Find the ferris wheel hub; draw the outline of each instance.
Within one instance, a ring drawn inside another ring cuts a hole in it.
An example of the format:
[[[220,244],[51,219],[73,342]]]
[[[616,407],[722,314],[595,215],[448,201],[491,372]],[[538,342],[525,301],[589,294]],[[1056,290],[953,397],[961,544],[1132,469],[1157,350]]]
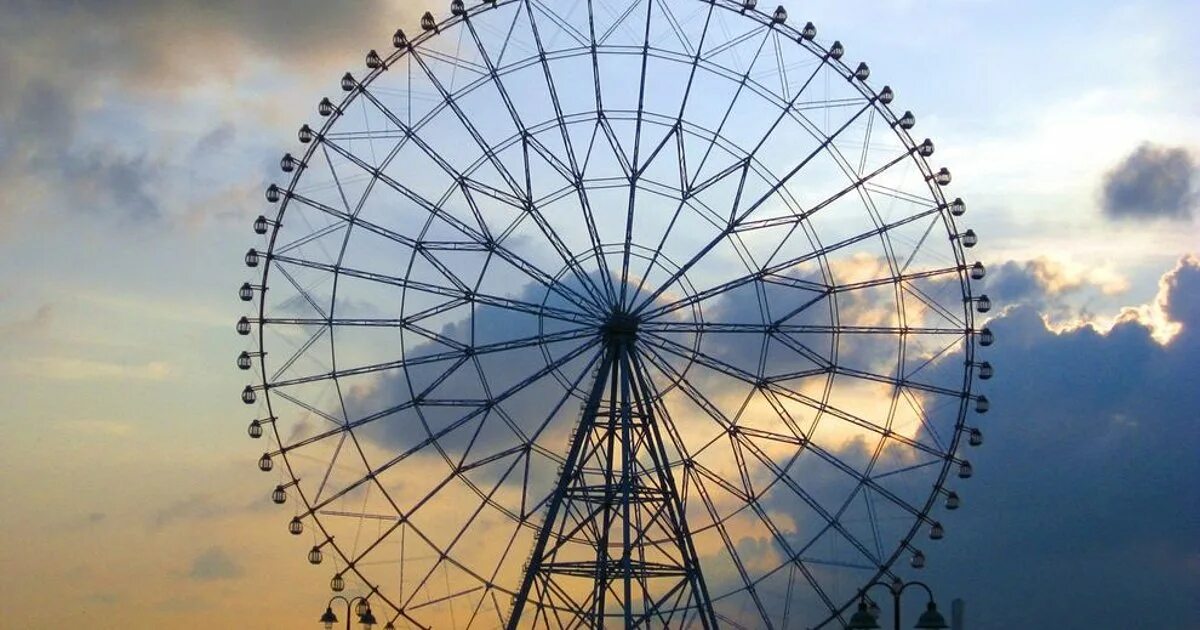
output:
[[[614,311],[600,328],[606,340],[610,342],[630,341],[636,338],[639,327],[639,320],[636,315],[622,311]]]

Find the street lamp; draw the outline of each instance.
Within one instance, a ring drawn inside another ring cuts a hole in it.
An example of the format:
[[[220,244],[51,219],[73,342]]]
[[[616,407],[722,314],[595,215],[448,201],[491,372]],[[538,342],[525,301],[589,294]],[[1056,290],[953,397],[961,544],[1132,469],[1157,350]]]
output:
[[[328,601],[326,609],[319,619],[326,630],[332,630],[334,626],[339,620],[332,608],[335,601],[340,601],[346,605],[346,621],[345,626],[346,630],[351,630],[351,614],[358,616],[359,622],[365,630],[371,630],[377,621],[372,612],[367,597],[356,597],[348,599],[340,595],[336,595]],[[389,622],[385,628],[394,630],[394,626]]]
[[[890,586],[879,582],[874,582],[862,590],[862,595],[856,611],[851,617],[846,630],[879,630],[878,618],[881,612],[877,604],[871,600],[869,604],[865,593],[875,586],[885,586],[893,597],[893,630],[901,630],[901,595],[908,587],[917,586],[925,590],[928,600],[925,611],[921,614],[913,628],[920,630],[941,630],[949,627],[944,618],[938,610],[931,591],[926,584],[916,581],[905,583],[897,577]]]

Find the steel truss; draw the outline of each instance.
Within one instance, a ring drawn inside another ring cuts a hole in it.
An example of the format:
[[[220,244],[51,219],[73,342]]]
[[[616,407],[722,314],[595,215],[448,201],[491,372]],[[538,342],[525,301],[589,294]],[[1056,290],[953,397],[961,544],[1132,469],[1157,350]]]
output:
[[[657,396],[635,350],[636,322],[627,316],[617,316],[606,327],[603,355],[570,446],[564,467],[550,501],[508,623],[508,628],[516,630],[527,608],[537,627],[686,627],[695,620],[706,630],[718,627],[713,607],[685,518],[685,511],[654,407]]]

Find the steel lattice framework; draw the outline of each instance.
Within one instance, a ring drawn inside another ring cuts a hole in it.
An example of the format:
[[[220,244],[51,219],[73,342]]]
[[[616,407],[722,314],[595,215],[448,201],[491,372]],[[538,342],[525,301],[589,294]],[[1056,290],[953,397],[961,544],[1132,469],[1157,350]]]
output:
[[[934,143],[913,139],[914,115],[892,111],[893,90],[870,87],[868,65],[847,65],[840,42],[819,43],[812,23],[793,27],[784,9],[761,13],[750,0],[496,0],[469,7],[455,0],[447,20],[425,14],[418,33],[396,32],[391,53],[369,52],[366,75],[342,77],[343,98],[319,103],[323,124],[299,129],[304,151],[279,162],[290,181],[266,190],[278,211],[254,223],[268,243],[245,257],[263,276],[239,291],[258,311],[239,320],[238,332],[254,340],[237,364],[261,375],[241,396],[259,410],[249,435],[273,439],[258,467],[281,478],[271,498],[295,508],[288,530],[311,539],[308,562],[332,565],[330,589],[357,591],[391,627],[811,627],[839,623],[866,583],[893,576],[898,559],[924,566],[914,535],[944,536],[934,505],[958,508],[959,495],[943,486],[950,472],[972,475],[957,447],[983,439],[965,418],[990,404],[971,387],[993,371],[975,352],[993,339],[973,318],[991,302],[971,289],[985,270],[964,257],[977,235],[956,225],[966,205],[943,194],[951,173],[928,166]]]

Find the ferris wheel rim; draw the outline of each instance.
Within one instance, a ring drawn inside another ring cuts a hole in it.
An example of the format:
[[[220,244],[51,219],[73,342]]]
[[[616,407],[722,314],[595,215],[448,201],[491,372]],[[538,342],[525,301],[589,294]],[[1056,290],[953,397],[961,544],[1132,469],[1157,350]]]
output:
[[[974,348],[974,338],[970,331],[974,330],[973,313],[970,307],[971,290],[970,285],[966,280],[965,265],[962,247],[955,241],[950,242],[956,259],[960,262],[960,269],[958,273],[963,286],[964,304],[964,318],[966,322],[965,331],[966,348],[965,353],[969,360],[973,360]],[[471,9],[462,15],[453,17],[440,23],[435,31],[428,31],[412,41],[412,48],[416,48],[422,43],[438,35],[442,29],[446,29],[455,26],[471,17],[473,13],[515,3],[528,5],[530,0],[501,0],[497,2],[486,2]],[[884,563],[876,576],[882,575],[893,564],[915,534],[917,529],[924,523],[923,518],[929,511],[938,494],[935,490],[931,495],[925,506],[921,511],[921,518],[918,518],[912,529],[901,545],[896,550],[891,559]],[[271,237],[271,248],[268,252],[268,258],[274,249],[275,239],[284,215],[288,201],[292,198],[293,192],[303,173],[303,168],[294,176],[288,188],[287,196],[276,217],[276,225]],[[956,461],[953,454],[957,451],[957,446],[959,438],[959,432],[955,430],[950,447],[947,451],[948,455],[943,462],[941,471],[935,484],[937,488],[941,487],[951,465]],[[959,418],[956,424],[961,425],[966,413],[968,401],[970,400],[971,380],[969,374],[964,379],[963,398],[960,405]],[[710,4],[732,11],[737,11],[745,15],[761,16],[766,19],[766,15],[740,10],[739,3],[731,2],[724,0],[717,0]],[[270,388],[265,385],[270,381],[264,364],[262,371],[262,383],[264,383],[264,395],[270,417],[274,417],[270,402],[271,394]],[[370,465],[366,460],[366,456],[352,428],[348,428],[347,430],[365,466],[370,470]],[[365,581],[366,577],[361,575],[356,564],[350,558],[345,556],[335,544],[334,546],[357,575]],[[930,188],[934,193],[939,202],[938,207],[942,209],[946,204],[945,199],[941,195],[941,189],[930,185]],[[327,121],[321,132],[323,134],[333,127],[340,113],[339,111]],[[284,450],[281,454],[287,467],[289,476],[293,477],[293,482],[298,482],[288,461],[288,453]],[[266,303],[265,299],[260,303],[259,320],[265,322],[268,318],[266,312]],[[923,158],[914,155],[913,157],[922,167],[922,171],[932,174],[933,170],[928,167]],[[367,80],[361,84],[365,87],[384,71],[380,69],[368,75]],[[267,349],[263,342],[263,328],[260,324],[259,337],[259,353],[265,353]],[[267,280],[270,269],[270,264],[263,270],[262,285],[264,291],[268,284]],[[953,228],[954,219],[943,211],[940,213],[944,222]],[[313,144],[309,149],[304,162],[308,161],[317,147],[323,143],[319,142]],[[398,51],[389,57],[389,63],[407,52],[408,49]],[[344,101],[343,106],[357,96],[360,92],[356,90]],[[845,70],[847,74],[852,75],[852,71],[838,60],[833,60]],[[312,509],[307,498],[301,490],[301,495],[307,508]],[[916,146],[904,130],[904,135],[907,139],[906,144]],[[324,526],[320,524],[320,519],[314,518],[314,522],[318,524],[324,532]],[[798,36],[796,40],[807,47],[806,40],[802,40]],[[279,444],[283,444],[282,436],[275,434]],[[346,229],[346,241],[350,236],[351,229]],[[878,453],[881,446],[877,445],[875,457],[878,457]],[[336,270],[333,275],[335,280],[339,275]],[[861,484],[855,489],[856,493],[862,488]],[[329,333],[332,337],[334,331],[332,326]],[[278,427],[273,424],[273,430],[278,431]],[[644,304],[649,303],[653,300],[648,298]],[[836,313],[836,301],[832,305]],[[430,430],[427,423],[425,427],[427,432]],[[464,570],[470,572],[466,567],[459,567]],[[716,527],[715,522],[708,527]],[[428,220],[432,222],[433,216],[431,215]],[[823,63],[830,63],[827,58]],[[336,355],[331,360],[336,361]],[[435,443],[435,448],[441,449]],[[386,495],[386,490],[380,488]],[[877,109],[882,105],[876,104]],[[835,615],[841,611],[834,611]],[[563,124],[560,118],[559,125]],[[853,499],[852,495],[847,502]],[[886,109],[886,104],[881,106]],[[784,565],[775,569],[776,571]],[[782,28],[792,28],[784,26]],[[856,83],[854,87],[859,87]],[[898,135],[901,130],[897,130]],[[334,382],[338,382],[335,377]],[[744,506],[738,510],[746,508]],[[453,559],[448,558],[453,563]]]

